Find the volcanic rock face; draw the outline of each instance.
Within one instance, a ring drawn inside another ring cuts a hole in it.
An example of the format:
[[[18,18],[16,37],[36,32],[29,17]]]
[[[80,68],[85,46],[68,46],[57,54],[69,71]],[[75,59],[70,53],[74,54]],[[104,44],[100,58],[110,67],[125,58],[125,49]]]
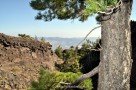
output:
[[[45,43],[30,39],[31,38],[14,37],[5,35],[0,33],[0,90],[20,90],[25,89],[25,90],[30,86],[30,82],[33,80],[37,80],[38,74],[39,74],[38,72],[41,67],[44,68],[52,70],[55,70],[54,64],[59,60],[57,56],[52,52],[51,47],[52,47],[49,43]]]

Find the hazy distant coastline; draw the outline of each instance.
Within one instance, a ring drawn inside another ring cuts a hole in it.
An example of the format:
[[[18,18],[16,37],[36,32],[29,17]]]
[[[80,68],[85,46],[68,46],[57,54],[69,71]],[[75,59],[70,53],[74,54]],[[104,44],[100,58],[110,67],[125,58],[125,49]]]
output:
[[[83,41],[83,37],[80,37],[68,38],[54,37],[45,37],[45,41],[46,40],[52,44],[52,46],[53,50],[60,45],[61,46],[66,49],[70,47],[71,46],[76,46],[82,39]],[[93,42],[97,39],[99,38],[97,37],[88,37],[90,38],[86,38]]]

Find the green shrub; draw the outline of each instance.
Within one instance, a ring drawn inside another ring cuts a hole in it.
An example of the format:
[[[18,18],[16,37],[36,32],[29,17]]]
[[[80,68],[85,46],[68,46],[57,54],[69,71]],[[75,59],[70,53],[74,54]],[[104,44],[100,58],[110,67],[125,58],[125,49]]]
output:
[[[40,78],[39,76],[38,81],[32,81],[31,85],[32,85],[31,89],[29,90],[53,90],[53,86],[57,86],[54,84],[57,84],[53,81],[55,80],[55,75],[50,73],[48,70],[45,70],[41,69],[39,75],[40,73]]]
[[[80,71],[79,62],[78,64],[78,59],[74,58],[72,58],[66,61],[62,64],[57,65],[56,67],[58,67],[60,72],[71,72],[76,73]]]
[[[61,46],[59,46],[55,49],[55,53],[59,58],[63,59],[63,52],[62,54],[63,50]]]
[[[81,76],[81,73],[75,73],[69,72],[65,73],[61,72],[51,72],[47,70],[41,70],[40,72],[40,76],[38,80],[39,81],[34,81],[31,83],[31,87],[30,90],[63,90],[65,85],[64,86],[60,83],[62,82],[69,83],[75,82],[74,81]],[[86,90],[91,90],[92,88],[92,84],[90,79],[88,79],[84,81],[79,85],[79,87],[86,88]]]
[[[46,41],[44,37],[43,37],[39,40],[43,43],[46,43]]]
[[[29,35],[23,34],[18,34],[18,36],[26,39],[33,39],[31,40],[35,39]]]

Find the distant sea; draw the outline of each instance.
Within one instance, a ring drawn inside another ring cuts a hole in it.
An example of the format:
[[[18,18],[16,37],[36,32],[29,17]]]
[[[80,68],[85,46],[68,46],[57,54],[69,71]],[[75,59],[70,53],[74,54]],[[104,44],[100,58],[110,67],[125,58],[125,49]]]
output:
[[[54,50],[60,45],[63,49],[67,49],[71,46],[74,46],[75,47],[80,41],[84,39],[85,38],[79,38],[81,37],[77,38],[68,38],[54,37],[45,37],[45,40],[49,42],[52,46],[53,51]],[[95,42],[97,38],[98,40],[98,37],[97,37],[88,37],[87,39],[91,41],[91,42]],[[82,44],[81,43],[81,45],[82,45]]]

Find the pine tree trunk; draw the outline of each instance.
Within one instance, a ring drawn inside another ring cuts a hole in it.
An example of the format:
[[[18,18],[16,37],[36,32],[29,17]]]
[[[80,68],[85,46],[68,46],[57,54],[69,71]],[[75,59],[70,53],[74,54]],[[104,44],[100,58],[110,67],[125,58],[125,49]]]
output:
[[[121,0],[124,1],[129,1],[127,2],[123,2],[120,8],[116,13],[112,14],[110,19],[105,21],[102,21],[102,49],[100,57],[101,63],[100,62],[99,75],[99,81],[98,90],[129,90],[130,88],[130,84],[129,86],[130,80],[130,75],[132,63],[131,56],[131,34],[129,21],[131,12],[132,0],[131,1],[125,0]]]

